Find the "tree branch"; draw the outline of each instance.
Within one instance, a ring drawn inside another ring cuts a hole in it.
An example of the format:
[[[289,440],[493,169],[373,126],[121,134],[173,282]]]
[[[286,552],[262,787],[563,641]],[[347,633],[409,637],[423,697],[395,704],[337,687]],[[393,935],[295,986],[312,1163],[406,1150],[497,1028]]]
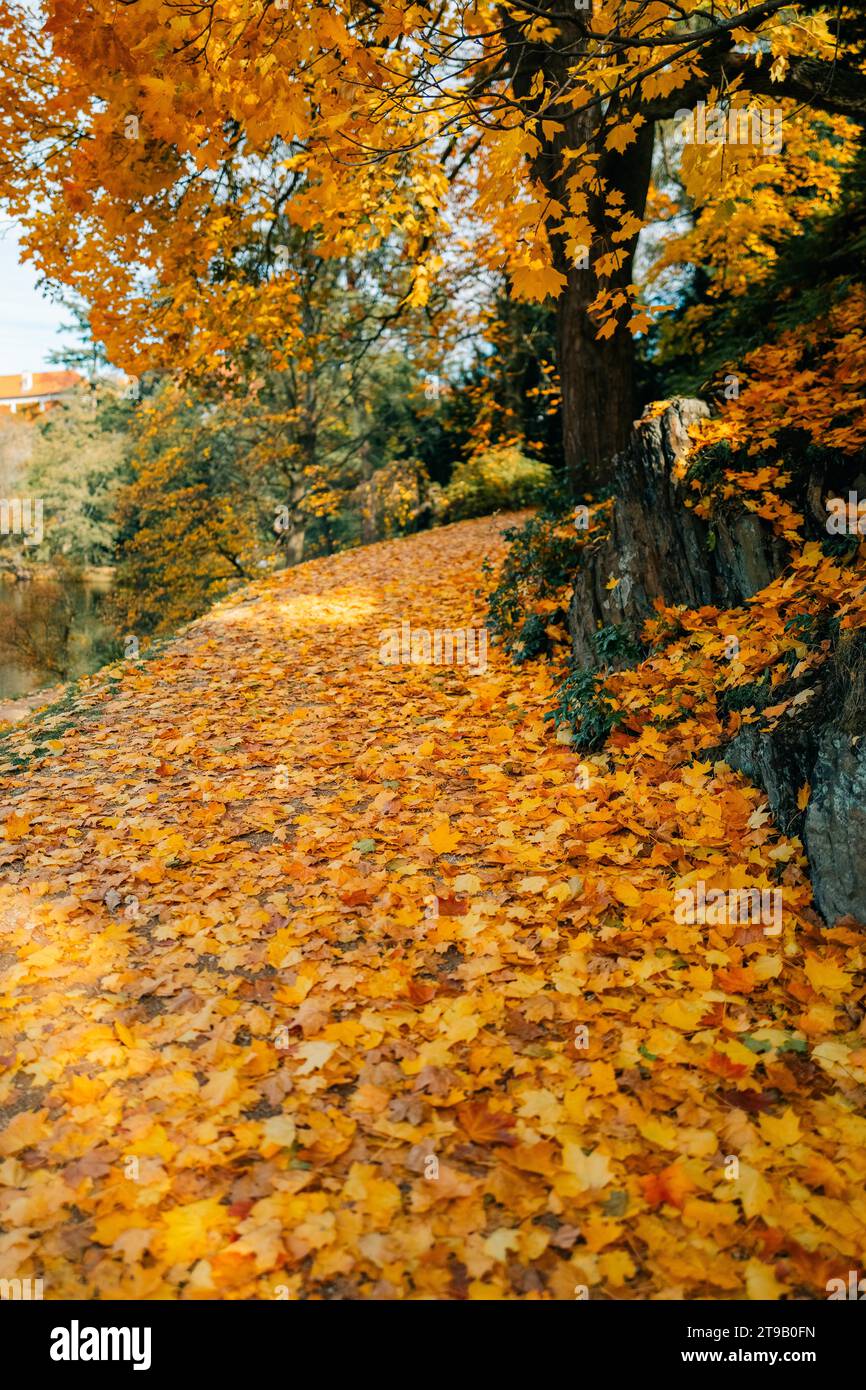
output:
[[[631,100],[628,105],[640,110],[647,119],[664,119],[702,99],[710,88],[742,77],[744,90],[751,94],[794,99],[832,114],[847,116],[855,121],[866,122],[866,74],[838,63],[808,58],[795,59],[781,81],[772,81],[768,62],[757,67],[751,55],[730,51],[711,65],[705,77],[696,77],[673,93],[644,102]]]

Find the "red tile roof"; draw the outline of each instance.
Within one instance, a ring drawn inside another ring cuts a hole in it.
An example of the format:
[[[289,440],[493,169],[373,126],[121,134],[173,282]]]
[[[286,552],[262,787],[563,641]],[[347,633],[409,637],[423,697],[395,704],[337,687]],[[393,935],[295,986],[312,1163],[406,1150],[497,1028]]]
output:
[[[30,388],[26,391],[22,390],[22,374],[0,376],[0,399],[14,398],[25,400],[30,397],[60,393],[70,390],[84,380],[80,374],[74,371],[32,372]]]

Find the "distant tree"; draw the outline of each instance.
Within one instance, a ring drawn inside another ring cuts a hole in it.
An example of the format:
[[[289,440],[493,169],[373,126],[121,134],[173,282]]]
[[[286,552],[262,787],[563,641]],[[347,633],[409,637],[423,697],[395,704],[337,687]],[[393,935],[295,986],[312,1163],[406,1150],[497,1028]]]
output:
[[[25,416],[8,414],[0,417],[0,497],[7,498],[19,496],[23,493],[27,464],[32,447],[33,429],[32,424]]]
[[[118,399],[118,388],[104,381],[74,390],[64,402],[50,411],[37,425],[27,472],[28,494],[43,501],[43,543],[32,552],[37,560],[59,556],[88,565],[108,564],[113,560],[117,530],[114,513],[118,490],[127,477],[130,446],[128,411]]]
[[[73,336],[76,341],[50,350],[47,355],[47,360],[50,364],[81,372],[92,381],[110,366],[104,347],[93,336],[88,308],[82,302],[63,298],[62,303],[72,316],[73,322],[60,325],[59,333]]]

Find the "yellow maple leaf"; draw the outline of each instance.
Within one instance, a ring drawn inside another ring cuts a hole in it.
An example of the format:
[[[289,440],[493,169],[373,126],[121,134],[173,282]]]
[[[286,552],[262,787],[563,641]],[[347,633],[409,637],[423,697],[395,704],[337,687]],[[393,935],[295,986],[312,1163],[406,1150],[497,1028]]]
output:
[[[770,1186],[759,1172],[748,1164],[741,1161],[737,1178],[731,1185],[731,1196],[740,1199],[746,1217],[750,1219],[763,1213],[772,1195]]]
[[[165,1216],[159,1242],[162,1254],[169,1264],[180,1263],[189,1264],[221,1243],[221,1234],[229,1224],[231,1220],[227,1207],[215,1198],[207,1198],[170,1210]]]
[[[635,141],[637,137],[637,129],[645,123],[645,118],[637,113],[631,121],[614,124],[610,130],[605,142],[606,148],[622,152],[627,146]]]
[[[662,1020],[670,1026],[687,1031],[692,1031],[698,1028],[701,1019],[705,1013],[707,1007],[702,1000],[685,1001],[675,1000],[662,1007],[659,1012]]]
[[[756,1259],[752,1259],[747,1262],[746,1269],[746,1286],[749,1299],[761,1301],[766,1300],[779,1300],[787,1291],[786,1287],[778,1282],[773,1267],[765,1264]]]
[[[446,817],[435,826],[428,834],[428,843],[435,853],[442,854],[454,851],[459,843],[459,835],[451,828],[450,819]]]
[[[7,841],[15,841],[25,837],[28,833],[30,829],[31,823],[30,818],[14,813],[9,816],[4,824],[4,834]]]
[[[608,1157],[596,1151],[587,1156],[580,1145],[576,1143],[566,1143],[563,1148],[562,1165],[565,1170],[576,1177],[582,1190],[594,1190],[603,1188],[612,1178]]]
[[[295,1140],[296,1130],[295,1122],[290,1115],[280,1114],[269,1118],[262,1124],[263,1136],[262,1150],[267,1158],[282,1147],[291,1148]]]
[[[541,876],[530,876],[520,881],[519,888],[520,892],[532,894],[536,894],[542,891],[546,887],[547,879]]]
[[[304,1060],[303,1065],[298,1068],[298,1075],[307,1075],[324,1066],[336,1049],[337,1043],[322,1041],[314,1041],[301,1044],[297,1047],[297,1052]]]
[[[513,298],[542,301],[549,296],[558,297],[567,282],[564,275],[551,266],[533,265],[514,267],[510,273]]]
[[[768,1141],[775,1147],[783,1147],[799,1142],[801,1136],[799,1119],[790,1106],[779,1119],[769,1115],[762,1115],[759,1122],[761,1129]]]
[[[816,956],[808,956],[805,963],[805,972],[813,989],[820,994],[831,993],[846,990],[851,984],[851,976],[831,961],[822,960]]]
[[[598,1264],[600,1272],[607,1281],[615,1287],[620,1287],[636,1273],[636,1267],[631,1257],[626,1251],[614,1250],[600,1256]]]

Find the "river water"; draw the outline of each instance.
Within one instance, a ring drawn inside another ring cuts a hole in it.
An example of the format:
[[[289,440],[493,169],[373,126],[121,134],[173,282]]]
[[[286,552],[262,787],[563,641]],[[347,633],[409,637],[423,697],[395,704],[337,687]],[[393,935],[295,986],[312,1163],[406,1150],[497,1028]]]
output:
[[[119,653],[113,649],[113,635],[105,605],[110,589],[110,581],[40,580],[0,583],[0,700],[14,700],[37,690],[88,674]]]

